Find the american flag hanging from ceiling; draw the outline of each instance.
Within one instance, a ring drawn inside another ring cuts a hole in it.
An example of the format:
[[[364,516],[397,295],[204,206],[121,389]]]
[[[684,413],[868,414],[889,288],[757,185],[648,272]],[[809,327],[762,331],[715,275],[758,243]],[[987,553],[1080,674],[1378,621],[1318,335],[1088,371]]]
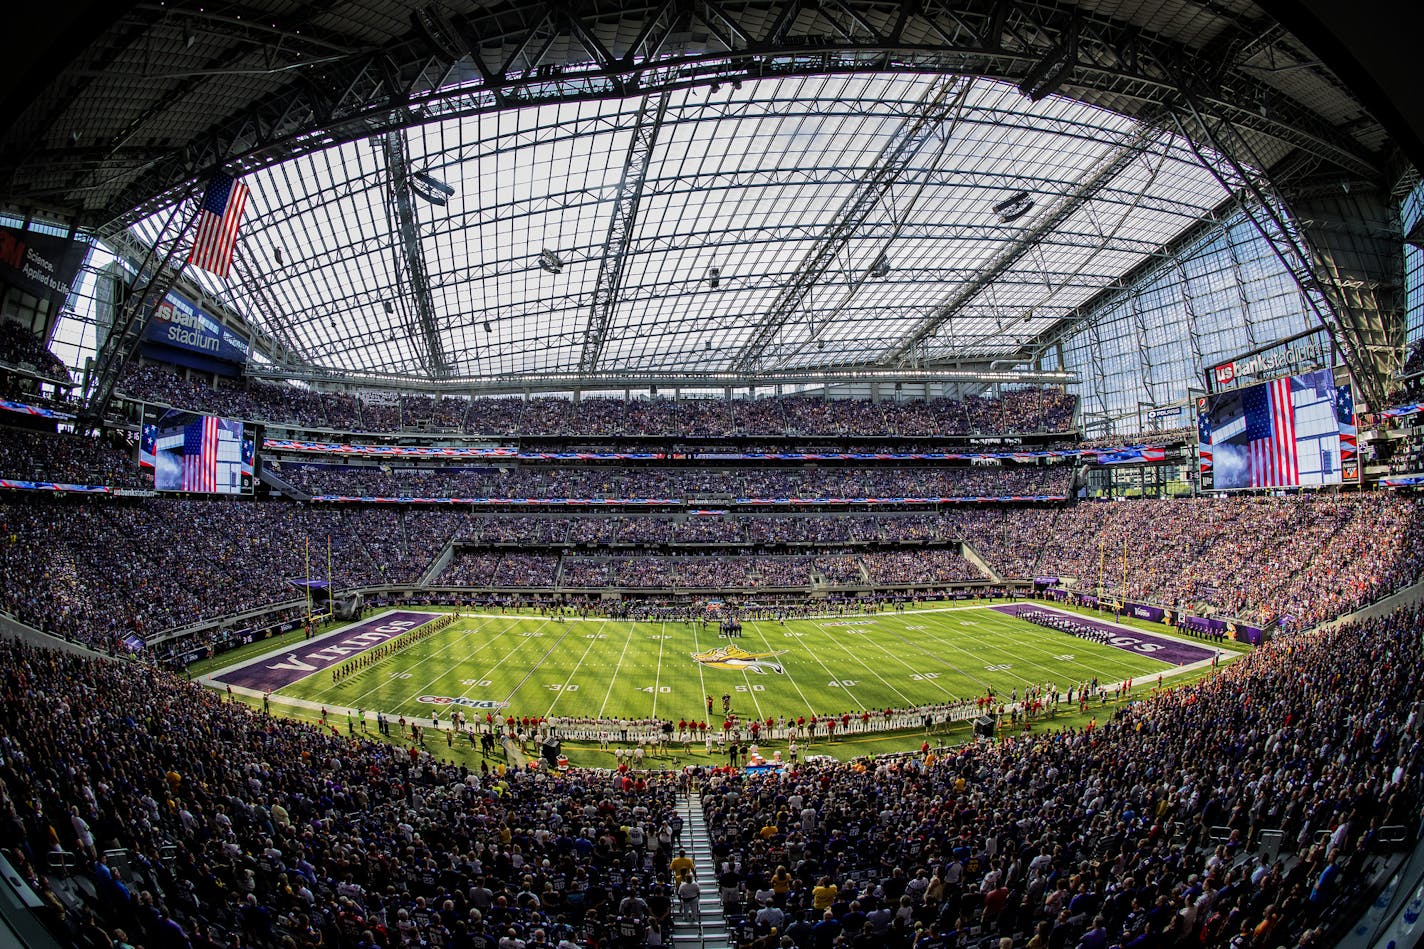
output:
[[[242,216],[249,190],[244,183],[224,173],[218,173],[209,180],[199,212],[197,233],[187,261],[222,278],[227,278]]]

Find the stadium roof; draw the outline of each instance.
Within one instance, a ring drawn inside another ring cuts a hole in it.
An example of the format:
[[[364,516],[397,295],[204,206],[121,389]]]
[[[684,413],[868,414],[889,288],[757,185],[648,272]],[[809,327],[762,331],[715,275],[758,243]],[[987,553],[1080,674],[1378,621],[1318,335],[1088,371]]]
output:
[[[277,345],[266,355],[294,368],[435,378],[553,373],[762,372],[862,366],[922,366],[1025,358],[1048,330],[1232,196],[1200,156],[1228,125],[1255,167],[1289,166],[1381,183],[1398,157],[1383,126],[1337,76],[1257,5],[1239,0],[1091,0],[1079,4],[806,2],[512,3],[252,0],[242,4],[118,4],[107,26],[68,54],[0,137],[0,196],[16,207],[66,211],[111,237],[129,226],[145,242],[158,238],[174,202],[194,201],[199,183],[218,166],[242,174],[253,190],[233,278],[199,280]]]
[[[589,371],[781,369],[896,361],[912,334],[925,337],[910,353],[920,361],[1007,356],[1228,197],[1179,141],[1110,112],[1058,97],[1031,103],[1004,82],[905,75],[788,77],[630,99],[557,104],[442,122],[396,134],[411,166],[455,188],[446,206],[410,201],[436,326],[436,358],[421,325],[391,189],[386,137],[343,145],[255,172],[245,243],[247,279],[224,282],[199,274],[213,294],[247,315],[264,312],[253,296],[266,293],[283,317],[272,333],[312,363],[342,369],[422,373],[442,363],[456,375]],[[640,173],[625,162],[642,123],[657,123],[628,242],[608,242],[625,176]],[[1095,175],[1110,179],[1038,240],[1029,238]],[[912,152],[897,173],[867,198],[887,153],[907,143]],[[1022,217],[1007,222],[993,209],[1018,195]],[[996,263],[1000,274],[968,294],[964,290]],[[841,236],[836,231],[861,199],[868,203]],[[558,268],[540,265],[546,248],[559,258]],[[914,139],[917,122],[933,127]]]

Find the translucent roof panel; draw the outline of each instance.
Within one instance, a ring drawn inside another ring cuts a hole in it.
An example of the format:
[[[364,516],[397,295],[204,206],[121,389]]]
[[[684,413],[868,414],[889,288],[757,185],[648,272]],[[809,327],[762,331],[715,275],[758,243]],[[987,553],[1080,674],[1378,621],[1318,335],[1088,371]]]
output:
[[[1032,104],[1011,86],[983,79],[957,81],[956,105],[923,140],[904,146],[911,123],[945,77],[859,75],[771,79],[670,93],[659,123],[656,102],[636,98],[561,104],[441,121],[386,138],[341,146],[255,173],[234,276],[226,282],[200,274],[208,289],[312,365],[346,371],[432,372],[424,313],[454,376],[567,372],[589,363],[599,371],[715,370],[846,366],[905,357],[933,360],[987,358],[1012,353],[1148,257],[1227,197],[1178,140],[1114,113],[1056,96]],[[403,240],[393,182],[398,162],[455,189],[444,207],[411,197],[415,242]],[[1026,212],[1010,221],[998,207],[1016,197]],[[622,255],[614,226],[633,221]],[[539,265],[545,249],[559,260],[556,274]],[[904,159],[893,177],[883,172],[892,153]],[[413,252],[426,279],[411,279]]]

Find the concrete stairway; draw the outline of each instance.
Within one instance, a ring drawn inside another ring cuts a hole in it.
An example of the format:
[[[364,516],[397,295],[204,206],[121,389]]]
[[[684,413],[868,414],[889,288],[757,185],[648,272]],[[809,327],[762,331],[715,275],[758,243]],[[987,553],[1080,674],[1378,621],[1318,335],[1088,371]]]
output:
[[[716,870],[699,796],[695,791],[685,797],[681,806],[684,823],[680,849],[685,849],[694,862],[696,879],[701,889],[698,915],[684,913],[680,907],[675,911],[672,949],[732,949],[734,941],[728,928],[719,893]]]

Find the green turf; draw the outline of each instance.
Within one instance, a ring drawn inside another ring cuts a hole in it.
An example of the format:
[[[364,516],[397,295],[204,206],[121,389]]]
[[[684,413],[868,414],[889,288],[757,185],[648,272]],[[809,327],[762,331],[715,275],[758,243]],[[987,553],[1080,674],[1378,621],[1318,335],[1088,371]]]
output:
[[[917,751],[926,737],[919,727],[897,731],[838,737],[833,741],[818,740],[809,746],[801,742],[805,754],[826,755],[845,761],[869,755]],[[483,764],[492,768],[507,761],[502,751],[487,757],[465,740],[447,741],[444,736],[427,734],[425,748],[442,761],[478,768]],[[1094,705],[1082,713],[1074,706],[1060,705],[1053,715],[1034,723],[1034,731],[1039,733],[1065,728],[1083,727],[1091,721],[1106,722],[1122,703],[1114,699],[1104,705]],[[693,742],[686,750],[679,743],[665,756],[647,758],[645,767],[654,771],[691,765],[719,765],[728,763],[725,752],[705,753],[701,742]],[[595,742],[565,741],[562,749],[575,767],[614,768],[618,763],[613,753],[599,748]],[[969,722],[951,724],[943,733],[927,736],[932,743],[954,746],[971,739]],[[277,705],[272,712],[289,718],[315,723],[320,719],[317,710]],[[1212,675],[1214,670],[1206,668],[1184,673],[1166,681],[1169,687],[1179,687]],[[393,729],[390,738],[384,738],[369,724],[364,736],[404,747],[409,745],[408,734]],[[759,746],[767,757],[780,750],[784,759],[788,753],[786,740],[763,740]],[[1149,679],[1135,687],[1133,694],[1122,701],[1138,701],[1154,691],[1155,679]],[[345,717],[337,713],[327,723],[344,734],[348,727]],[[238,700],[260,709],[260,698],[238,695]],[[1022,737],[1023,731],[1010,729],[1006,734]],[[1224,663],[1237,657],[1230,653]]]
[[[712,693],[719,716],[723,692],[732,695],[734,709],[743,719],[832,713],[936,703],[982,695],[988,687],[1004,697],[1028,684],[1056,683],[1062,689],[1095,676],[1104,682],[1151,677],[1171,667],[1154,659],[1068,636],[978,606],[788,622],[746,622],[743,636],[731,643],[753,654],[771,654],[784,673],[711,668],[692,660],[692,654],[729,643],[694,623],[646,623],[493,615],[469,617],[336,684],[325,670],[289,686],[279,694],[336,707],[361,707],[397,716],[428,717],[433,706],[415,701],[419,695],[432,695],[507,702],[511,715],[622,718],[707,719],[705,696]]]

